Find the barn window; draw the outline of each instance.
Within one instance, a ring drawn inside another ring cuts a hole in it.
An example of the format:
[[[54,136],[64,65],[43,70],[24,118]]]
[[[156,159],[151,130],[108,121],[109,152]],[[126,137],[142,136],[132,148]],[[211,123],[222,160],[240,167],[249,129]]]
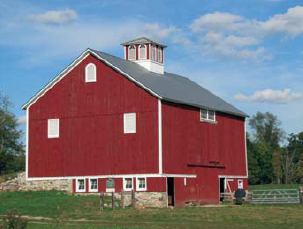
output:
[[[146,46],[144,45],[140,45],[139,48],[139,59],[146,59]]]
[[[59,119],[48,119],[48,138],[59,138]]]
[[[137,177],[136,180],[136,190],[139,191],[145,191],[147,190],[146,177]]]
[[[152,45],[152,60],[156,60],[156,46],[154,45]]]
[[[128,59],[131,60],[135,60],[136,58],[136,47],[134,45],[130,45],[128,49],[129,49],[128,52]]]
[[[90,63],[86,66],[85,71],[85,82],[95,82],[97,81],[96,70],[96,66],[92,63]]]
[[[85,179],[77,179],[76,182],[76,192],[85,192],[86,188],[85,187]]]
[[[238,180],[238,189],[243,189],[243,180]]]
[[[216,122],[215,115],[215,111],[211,110],[204,109],[200,109],[200,121],[205,121]]]
[[[98,192],[98,179],[90,179],[89,182],[89,191],[92,192]]]
[[[124,133],[136,133],[136,113],[125,113],[124,116]]]
[[[129,191],[133,190],[133,178],[124,178],[123,181],[123,186],[125,191]]]
[[[161,64],[162,62],[162,50],[160,46],[158,49],[158,60]]]

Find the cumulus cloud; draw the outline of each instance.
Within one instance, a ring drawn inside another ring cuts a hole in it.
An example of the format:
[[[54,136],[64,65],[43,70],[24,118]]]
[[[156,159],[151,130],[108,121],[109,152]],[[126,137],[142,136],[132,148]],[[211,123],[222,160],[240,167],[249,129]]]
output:
[[[283,90],[278,90],[268,89],[261,91],[257,91],[252,94],[253,95],[247,96],[239,93],[233,97],[238,100],[255,102],[266,103],[272,103],[283,104],[290,103],[296,100],[301,99],[303,98],[303,93],[295,93],[290,90],[292,89],[287,88]]]
[[[166,38],[172,34],[176,29],[175,27],[170,27],[164,28],[166,27],[162,27],[157,23],[148,23],[142,26],[142,33],[146,34],[155,38],[161,39]]]
[[[70,22],[76,20],[77,16],[77,13],[73,10],[69,9],[65,9],[65,10],[52,11],[48,11],[42,14],[28,15],[27,18],[28,21],[42,23],[61,24]]]
[[[20,124],[26,124],[27,119],[25,114],[24,116],[20,116],[17,120],[17,123]]]

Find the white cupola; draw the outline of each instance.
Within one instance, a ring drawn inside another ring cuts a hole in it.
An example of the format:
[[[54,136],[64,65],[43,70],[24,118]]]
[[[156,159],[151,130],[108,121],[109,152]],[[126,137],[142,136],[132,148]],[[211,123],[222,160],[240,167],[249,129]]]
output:
[[[142,66],[148,70],[159,74],[164,74],[164,49],[168,46],[153,41],[150,39],[143,37],[126,42],[120,44],[124,46],[124,52],[126,61],[127,60],[132,61]]]

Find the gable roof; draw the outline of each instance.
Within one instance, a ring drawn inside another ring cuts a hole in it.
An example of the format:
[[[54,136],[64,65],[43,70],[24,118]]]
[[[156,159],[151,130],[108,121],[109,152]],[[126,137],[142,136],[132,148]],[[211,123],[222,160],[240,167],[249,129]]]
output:
[[[80,55],[73,63],[64,70],[52,81],[48,84],[26,103],[21,108],[25,109],[29,106],[34,103],[59,81],[70,71],[76,66],[87,56],[91,54],[129,79],[156,97],[164,100],[182,104],[194,106],[196,107],[209,109],[238,116],[243,117],[248,117],[248,115],[233,106],[196,83],[185,77],[170,73],[159,74],[148,71],[143,67],[133,62],[113,56],[109,54],[91,49],[88,49]]]
[[[161,44],[150,39],[145,37],[142,37],[138,38],[131,40],[127,42],[122,43],[120,44],[124,46],[128,45],[141,44],[146,44],[151,43],[162,47],[165,48],[167,47],[167,45]]]

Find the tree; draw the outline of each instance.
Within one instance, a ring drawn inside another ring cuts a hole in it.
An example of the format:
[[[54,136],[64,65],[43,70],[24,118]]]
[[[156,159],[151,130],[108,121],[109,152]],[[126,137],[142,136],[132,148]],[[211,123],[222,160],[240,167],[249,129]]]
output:
[[[8,97],[4,96],[0,92],[0,174],[16,171],[24,169],[24,161],[21,164],[19,159],[24,160],[24,151],[24,147],[21,140],[22,135],[22,131],[18,129],[18,124],[14,114],[9,111],[11,104]]]

